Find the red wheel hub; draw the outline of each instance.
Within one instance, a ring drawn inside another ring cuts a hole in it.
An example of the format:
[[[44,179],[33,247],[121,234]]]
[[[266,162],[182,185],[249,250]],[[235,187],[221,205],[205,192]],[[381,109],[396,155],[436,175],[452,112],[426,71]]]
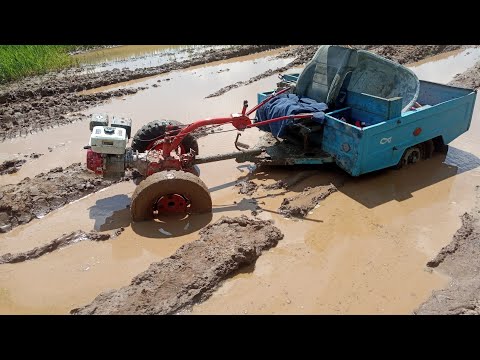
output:
[[[184,196],[177,194],[169,194],[164,196],[163,196],[157,201],[156,206],[158,213],[184,213],[187,211],[187,207],[189,202]]]

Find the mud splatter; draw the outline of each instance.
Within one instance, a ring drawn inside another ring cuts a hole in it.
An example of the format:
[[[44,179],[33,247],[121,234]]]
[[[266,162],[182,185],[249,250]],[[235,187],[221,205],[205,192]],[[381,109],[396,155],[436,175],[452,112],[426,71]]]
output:
[[[193,305],[207,299],[218,285],[236,270],[254,263],[263,251],[275,246],[284,237],[280,230],[267,221],[255,220],[243,216],[234,218],[223,217],[215,223],[208,226],[200,232],[200,239],[184,245],[177,250],[173,255],[157,263],[151,264],[149,269],[135,277],[129,286],[103,293],[96,297],[92,303],[81,308],[73,309],[71,314],[172,314],[186,310]]]
[[[337,191],[337,188],[331,184],[326,186],[308,187],[301,193],[292,197],[284,199],[278,211],[286,217],[297,217],[302,218],[306,216],[318,203],[326,198],[331,194]]]

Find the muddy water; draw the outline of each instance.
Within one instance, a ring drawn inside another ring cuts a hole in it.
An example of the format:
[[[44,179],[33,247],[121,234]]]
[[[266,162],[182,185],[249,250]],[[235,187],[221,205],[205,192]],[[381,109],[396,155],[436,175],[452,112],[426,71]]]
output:
[[[286,236],[278,246],[260,257],[255,266],[227,281],[208,301],[194,308],[193,313],[409,313],[430,295],[431,290],[443,287],[448,279],[425,270],[425,264],[447,243],[460,224],[459,215],[473,206],[471,194],[478,183],[480,147],[474,141],[480,129],[480,107],[476,108],[471,130],[453,143],[446,161],[438,156],[420,165],[399,171],[385,171],[356,179],[349,178],[338,170],[326,168],[283,195],[281,191],[259,192],[254,197],[263,210],[258,217],[273,220]],[[118,238],[100,243],[82,242],[29,262],[0,266],[0,313],[64,313],[91,300],[102,291],[127,284],[133,276],[147,268],[149,264],[171,254],[182,244],[196,238],[198,229],[223,215],[249,214],[256,205],[250,199],[238,194],[233,186],[237,179],[250,173],[251,167],[231,161],[201,165],[201,176],[211,191],[214,207],[212,217],[198,217],[130,226],[127,206],[135,185],[122,183],[68,205],[26,225],[0,236],[0,253],[24,251],[72,230],[127,228]],[[278,79],[274,76],[232,91],[218,98],[204,99],[211,91],[239,80],[245,80],[271,66],[267,60],[249,60],[170,74],[145,81],[150,84],[167,77],[172,81],[161,81],[159,86],[126,98],[114,100],[90,112],[102,111],[132,117],[136,129],[150,120],[163,117],[188,122],[202,117],[219,116],[239,111],[243,100],[255,104],[257,92],[273,87]],[[0,145],[0,152],[43,152],[46,138],[65,144],[26,164],[25,173],[33,174],[44,166],[50,167],[83,159],[81,148],[88,139],[89,131],[86,123],[77,123]],[[286,220],[276,213],[283,198],[302,190],[305,185],[326,184],[333,182],[339,189],[302,221]],[[200,138],[200,153],[206,155],[232,150],[236,131]],[[289,170],[269,169],[255,174],[253,182],[268,184],[286,176]],[[242,135],[242,142],[255,143],[259,131],[253,130]],[[79,151],[60,151],[68,146]]]
[[[431,81],[441,83],[447,83],[453,79],[456,74],[461,73],[465,70],[475,65],[480,60],[480,48],[471,48],[463,50],[458,50],[437,55],[412,64],[409,66],[421,80]]]
[[[81,54],[74,56],[80,64],[85,66],[87,70],[95,72],[109,70],[116,68],[127,68],[132,70],[140,68],[158,66],[170,61],[184,61],[192,55],[210,49],[224,48],[225,46],[178,45],[128,45],[105,49],[102,49]]]

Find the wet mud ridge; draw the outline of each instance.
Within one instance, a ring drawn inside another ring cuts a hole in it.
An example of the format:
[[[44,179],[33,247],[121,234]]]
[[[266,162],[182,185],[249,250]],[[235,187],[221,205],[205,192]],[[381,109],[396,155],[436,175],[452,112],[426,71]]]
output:
[[[115,181],[104,179],[94,174],[86,169],[79,163],[71,165],[64,169],[60,167],[55,168],[46,173],[41,173],[32,178],[27,177],[17,184],[7,185],[0,187],[0,232],[7,232],[18,225],[25,224],[36,218],[40,218],[52,211],[65,205],[70,202],[81,198],[89,194],[100,190],[111,185],[115,182],[126,180],[126,178]]]
[[[32,154],[22,156],[25,158],[19,158],[18,156],[11,159],[6,160],[2,163],[0,165],[0,175],[12,174],[18,172],[23,165],[27,162],[26,158],[34,159],[38,159],[39,157],[43,156],[43,154],[33,153]]]
[[[312,188],[308,187],[301,193],[289,198],[285,198],[282,203],[278,211],[286,217],[295,217],[302,218],[309,214],[319,203],[333,193],[337,191],[337,188],[333,185],[328,185],[326,186],[317,186]]]
[[[177,250],[173,255],[157,263],[153,263],[146,271],[135,277],[129,285],[120,289],[103,293],[96,297],[92,303],[81,308],[73,309],[71,314],[173,314],[186,310],[193,305],[207,299],[221,282],[234,272],[243,267],[254,263],[263,251],[275,246],[283,238],[283,234],[271,222],[251,219],[243,216],[234,218],[223,217],[215,223],[208,226],[200,232],[200,239],[184,245]]]
[[[211,49],[191,59],[180,62],[171,62],[160,66],[130,70],[115,69],[96,73],[79,74],[74,72],[68,72],[60,74],[51,74],[23,80],[0,88],[0,141],[19,136],[25,136],[31,133],[47,128],[67,124],[84,118],[80,115],[68,116],[68,114],[84,110],[88,108],[102,103],[112,98],[132,94],[147,88],[126,88],[85,95],[79,95],[77,92],[160,74],[204,64],[250,54],[280,47],[280,45],[244,45],[223,49]]]
[[[370,51],[402,64],[406,64],[418,61],[435,55],[465,47],[465,45],[354,45],[353,48]],[[222,95],[227,92],[238,87],[247,85],[262,79],[275,74],[284,72],[294,67],[300,66],[310,61],[320,45],[304,45],[291,48],[276,57],[283,58],[294,58],[289,64],[275,69],[270,69],[256,76],[244,81],[240,81],[224,87],[213,93],[209,94],[206,98],[216,97]]]
[[[432,293],[431,297],[413,313],[418,314],[450,314],[454,315],[463,314],[471,314],[480,315],[480,211],[479,186],[477,186],[477,206],[469,213],[465,213],[462,217],[462,226],[456,233],[453,238],[451,243],[442,249],[435,259],[432,260],[427,263],[428,268],[435,268],[451,276],[451,281],[447,288]]]
[[[472,89],[476,89],[480,88],[480,61],[474,66],[463,73],[456,75],[454,79],[448,85],[467,88]]]
[[[14,254],[8,253],[0,256],[0,264],[6,264],[17,263],[38,258],[44,255],[52,252],[56,250],[78,242],[87,240],[94,241],[103,241],[111,239],[111,238],[119,235],[124,229],[122,228],[110,233],[100,233],[93,231],[87,233],[81,230],[65,234],[55,239],[44,245],[40,246],[28,251]]]
[[[10,159],[12,160],[7,160],[0,164],[0,175],[2,175],[16,173],[26,161],[25,159]]]

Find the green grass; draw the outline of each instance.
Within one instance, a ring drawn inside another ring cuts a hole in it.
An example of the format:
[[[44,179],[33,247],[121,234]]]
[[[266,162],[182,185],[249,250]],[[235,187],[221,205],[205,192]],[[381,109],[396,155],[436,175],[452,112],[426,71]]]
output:
[[[59,70],[76,65],[76,61],[69,55],[69,52],[81,50],[88,50],[94,48],[94,45],[0,45],[0,83],[4,83],[19,79],[28,76],[43,74],[53,70]]]

